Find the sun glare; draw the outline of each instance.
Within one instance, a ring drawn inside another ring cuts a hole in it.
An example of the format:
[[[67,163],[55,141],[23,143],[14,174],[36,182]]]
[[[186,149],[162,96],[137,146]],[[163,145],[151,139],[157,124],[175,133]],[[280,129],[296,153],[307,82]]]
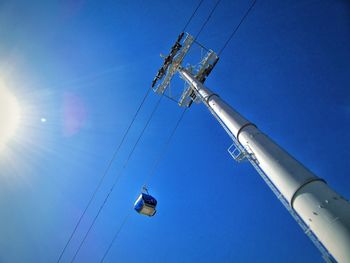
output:
[[[14,136],[19,124],[21,115],[20,111],[20,107],[18,102],[16,98],[9,90],[5,88],[0,86],[0,152],[9,140]]]

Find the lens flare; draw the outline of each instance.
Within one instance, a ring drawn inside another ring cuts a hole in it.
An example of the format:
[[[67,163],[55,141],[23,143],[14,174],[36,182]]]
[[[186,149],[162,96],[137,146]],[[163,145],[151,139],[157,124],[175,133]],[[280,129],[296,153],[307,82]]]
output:
[[[0,86],[0,153],[4,149],[6,145],[9,141],[15,134],[20,122],[21,113],[20,110],[20,106],[16,98],[9,90],[5,88]]]

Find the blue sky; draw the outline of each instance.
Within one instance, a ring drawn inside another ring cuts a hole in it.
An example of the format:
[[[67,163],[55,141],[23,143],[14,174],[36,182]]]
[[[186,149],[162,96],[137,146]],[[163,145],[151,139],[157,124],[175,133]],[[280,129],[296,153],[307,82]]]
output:
[[[168,51],[196,5],[198,1],[80,1],[4,1],[0,3],[0,74],[2,83],[17,97],[23,115],[16,134],[8,144],[7,152],[0,157],[0,262],[55,262],[139,104],[162,61],[158,54]],[[350,19],[350,5],[346,0],[296,1],[259,0],[253,11],[223,53],[219,62],[205,84],[211,88],[341,194],[350,198],[349,175],[350,141],[347,131],[350,127]],[[249,262],[323,262],[319,253],[257,174],[248,163],[236,164],[226,151],[232,142],[203,105],[193,105],[186,114],[163,160],[148,185],[151,192],[158,200],[158,214],[149,219],[133,212],[108,255],[105,262]],[[181,111],[175,103],[164,99],[97,222],[77,257],[76,262],[98,262],[123,219],[128,213]],[[68,262],[119,171],[158,97],[152,94],[147,101],[98,194],[64,256],[63,262]],[[222,0],[207,26],[197,40],[214,50],[219,50],[249,5],[249,1]],[[204,2],[187,30],[195,35],[215,2],[210,0]]]

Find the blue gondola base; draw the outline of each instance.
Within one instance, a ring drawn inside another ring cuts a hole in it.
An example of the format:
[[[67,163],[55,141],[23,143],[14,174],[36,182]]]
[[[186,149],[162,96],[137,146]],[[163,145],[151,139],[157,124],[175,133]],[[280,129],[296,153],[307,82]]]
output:
[[[156,212],[157,201],[155,198],[148,194],[148,192],[146,193],[141,193],[137,199],[134,204],[134,208],[138,213],[149,216],[154,216]]]

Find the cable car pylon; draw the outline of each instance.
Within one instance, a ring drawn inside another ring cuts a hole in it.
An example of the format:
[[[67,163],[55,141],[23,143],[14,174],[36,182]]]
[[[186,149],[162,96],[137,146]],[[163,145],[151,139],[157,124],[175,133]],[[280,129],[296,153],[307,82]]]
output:
[[[190,34],[181,33],[170,53],[171,60],[166,60],[152,83],[156,93],[163,94],[169,89],[169,83],[177,72],[186,84],[181,96],[177,99],[179,106],[190,107],[193,102],[203,103],[219,122],[232,139],[233,143],[228,150],[232,157],[239,162],[247,160],[251,163],[278,198],[320,251],[326,262],[350,262],[350,203],[339,194],[330,188],[324,179],[318,177],[260,130],[251,122],[233,108],[216,94],[203,84],[220,58],[214,51],[206,49],[207,53],[198,66],[182,66],[182,62],[193,44],[197,43]]]

